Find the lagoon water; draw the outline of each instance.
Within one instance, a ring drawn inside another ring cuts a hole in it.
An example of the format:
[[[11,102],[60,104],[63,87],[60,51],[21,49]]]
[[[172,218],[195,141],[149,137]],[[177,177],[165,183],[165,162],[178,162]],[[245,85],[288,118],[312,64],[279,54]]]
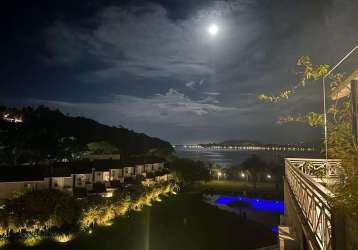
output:
[[[263,159],[268,162],[275,161],[280,161],[285,158],[320,158],[322,157],[319,152],[298,152],[276,151],[228,151],[206,150],[202,149],[198,150],[186,149],[183,147],[176,147],[176,155],[180,157],[189,158],[195,160],[199,160],[216,164],[227,167],[234,165],[239,165],[243,161],[252,155],[255,154]]]

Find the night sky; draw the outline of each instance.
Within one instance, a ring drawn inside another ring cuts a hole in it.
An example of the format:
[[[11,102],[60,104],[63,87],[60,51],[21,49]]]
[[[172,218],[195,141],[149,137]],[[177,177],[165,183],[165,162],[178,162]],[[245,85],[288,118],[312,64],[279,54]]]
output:
[[[230,1],[190,0],[119,1],[81,0],[72,1],[56,0],[17,1],[3,1],[0,12],[0,26],[2,35],[0,69],[0,103],[16,107],[44,104],[70,114],[89,117],[108,125],[123,126],[177,143],[192,143],[238,139],[253,139],[272,143],[310,142],[322,139],[322,131],[299,125],[282,126],[275,123],[279,115],[303,114],[308,111],[320,111],[322,107],[322,97],[319,83],[302,91],[285,103],[272,105],[260,103],[255,96],[262,93],[275,94],[282,88],[294,85],[296,81],[295,66],[297,58],[301,55],[310,55],[314,62],[332,64],[358,43],[358,0],[234,0]],[[218,25],[219,31],[216,36],[209,36],[208,27],[214,23]],[[353,60],[342,67],[357,65]]]

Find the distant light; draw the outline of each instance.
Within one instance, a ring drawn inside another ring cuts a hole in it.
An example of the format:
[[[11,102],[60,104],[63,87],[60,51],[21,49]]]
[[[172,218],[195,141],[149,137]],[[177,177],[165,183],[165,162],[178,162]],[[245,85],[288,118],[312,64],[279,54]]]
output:
[[[271,179],[271,175],[269,174],[267,174],[267,178],[270,179]]]
[[[243,173],[241,173],[241,177],[243,177],[244,179],[245,175],[244,173]]]
[[[218,172],[218,176],[221,177],[222,175],[222,173],[220,172]]]
[[[215,24],[211,24],[208,29],[209,34],[212,36],[216,36],[219,31],[219,27]]]

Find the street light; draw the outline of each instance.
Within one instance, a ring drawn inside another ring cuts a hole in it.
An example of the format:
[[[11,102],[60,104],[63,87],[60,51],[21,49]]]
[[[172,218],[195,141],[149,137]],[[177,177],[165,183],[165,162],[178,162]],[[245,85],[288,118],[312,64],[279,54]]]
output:
[[[327,130],[327,121],[326,102],[326,98],[325,79],[340,65],[357,49],[358,49],[358,45],[357,45],[345,55],[331,70],[322,77],[323,98],[324,117],[324,127],[325,145],[325,151],[326,161],[328,158],[328,149]]]
[[[271,175],[269,174],[267,174],[267,178],[270,179],[271,179]]]
[[[218,172],[218,181],[222,175],[222,173],[220,172]]]

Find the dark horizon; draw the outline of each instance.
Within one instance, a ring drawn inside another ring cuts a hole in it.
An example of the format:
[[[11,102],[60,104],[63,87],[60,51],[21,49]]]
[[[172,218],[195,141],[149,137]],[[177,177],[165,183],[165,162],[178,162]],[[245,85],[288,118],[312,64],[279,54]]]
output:
[[[75,116],[84,116],[108,125],[121,126],[178,144],[204,143],[247,138],[265,143],[270,142],[277,143],[320,142],[324,132],[320,129],[311,129],[304,125],[276,125],[277,117],[281,115],[303,114],[309,111],[322,111],[321,85],[317,84],[301,91],[287,102],[272,105],[259,102],[256,96],[262,93],[275,94],[281,89],[295,84],[295,66],[297,58],[302,55],[309,55],[315,63],[334,64],[358,42],[356,15],[358,2],[351,0],[335,0],[323,1],[295,0],[263,1],[259,0],[205,1],[162,0],[142,1],[94,1],[84,0],[71,3],[60,1],[13,2],[2,5],[1,25],[5,42],[1,49],[3,57],[0,68],[1,82],[0,104],[18,107],[30,105],[45,105]],[[353,57],[342,66],[341,72],[349,73],[357,63],[357,55]],[[214,37],[207,30],[213,24],[219,29]]]

